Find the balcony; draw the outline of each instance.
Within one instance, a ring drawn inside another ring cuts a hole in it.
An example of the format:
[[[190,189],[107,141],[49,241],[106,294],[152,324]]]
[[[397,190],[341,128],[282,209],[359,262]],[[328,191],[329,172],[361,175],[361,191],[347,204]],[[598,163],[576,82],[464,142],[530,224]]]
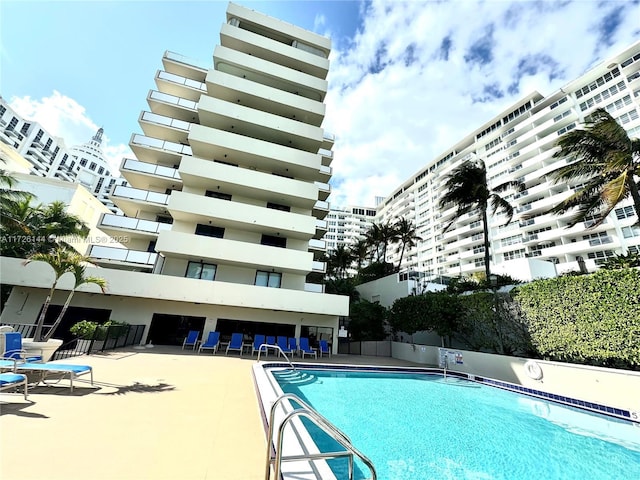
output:
[[[330,165],[333,160],[333,152],[330,150],[324,148],[320,148],[317,152],[321,155],[322,165],[326,166],[330,166]]]
[[[309,252],[262,245],[258,243],[252,243],[222,238],[215,238],[170,230],[159,233],[156,249],[167,257],[174,257],[188,259],[199,258],[221,265],[229,265],[246,268],[265,270],[275,269],[281,272],[305,275],[312,271],[313,262],[313,254]]]
[[[143,111],[139,117],[139,123],[145,135],[149,137],[160,138],[167,141],[183,144],[187,142],[188,133],[190,129],[191,123],[189,122],[149,112]]]
[[[302,122],[245,106],[234,102],[230,102],[207,96],[203,96],[198,105],[200,124],[208,127],[262,140],[284,146],[291,147],[309,152],[316,153],[322,141],[322,129]]]
[[[189,79],[179,75],[163,71],[158,71],[156,75],[156,82],[157,88],[160,92],[172,95],[193,101],[198,102],[202,94],[206,92],[206,85],[202,82]]]
[[[319,293],[324,293],[325,291],[325,285],[321,284],[305,283],[304,286],[304,291],[308,292]]]
[[[154,113],[189,122],[195,122],[197,119],[197,102],[189,100],[176,96],[153,90],[147,95],[147,102],[152,112]]]
[[[310,210],[318,197],[318,190],[314,184],[257,171],[193,157],[184,157],[180,164],[179,171],[184,182],[190,187],[201,188],[205,190],[212,189],[212,186],[219,187],[221,191],[234,195],[258,199],[266,202],[272,202]]]
[[[229,74],[248,79],[252,81],[307,98],[316,101],[323,102],[326,94],[328,85],[327,81],[313,76],[248,54],[233,50],[224,46],[219,45],[215,47],[214,54],[215,69]]]
[[[237,103],[258,110],[271,113],[282,117],[296,120],[319,128],[324,118],[326,109],[324,104],[295,94],[252,81],[246,78],[216,70],[210,70],[207,76],[206,81],[208,96],[233,103]]]
[[[175,189],[182,186],[182,181],[177,169],[125,158],[122,162],[120,169],[123,176],[132,187],[144,190],[150,190],[153,188]]]
[[[108,234],[112,232],[119,233],[125,232],[133,236],[138,236],[142,238],[155,238],[159,232],[165,230],[170,230],[173,226],[170,224],[134,218],[111,214],[103,214],[97,226],[103,231]]]
[[[193,155],[191,148],[187,145],[167,141],[160,139],[137,134],[133,134],[129,143],[129,145],[136,156],[141,162],[169,165],[175,165],[179,164],[182,155]]]
[[[319,219],[324,219],[328,215],[330,208],[329,203],[325,201],[317,201],[314,205],[312,211],[313,216]]]
[[[154,266],[158,257],[157,253],[125,249],[113,247],[109,247],[100,245],[91,245],[88,256],[98,264],[106,265],[110,265],[114,264],[122,266],[129,266],[133,268],[139,268],[147,270],[151,270]]]
[[[212,64],[202,61],[195,60],[180,54],[168,51],[165,51],[162,61],[164,69],[169,73],[196,80],[203,81],[209,69],[212,68]]]
[[[328,226],[327,221],[319,219],[316,219],[315,223],[315,227],[316,229],[313,238],[317,240],[322,238],[327,232]]]
[[[323,131],[323,144],[322,142],[321,148],[328,150],[332,150],[335,140],[335,135],[331,133],[325,131],[324,133]]]
[[[318,199],[322,201],[326,201],[329,196],[331,192],[331,186],[327,183],[318,182],[314,182],[314,183],[318,188],[319,193],[318,198]]]
[[[326,252],[326,241],[314,238],[309,240],[309,250],[315,251],[318,252]]]
[[[268,171],[287,176],[310,181],[320,179],[319,171],[321,163],[319,155],[257,139],[251,138],[221,130],[200,125],[193,125],[189,135],[189,142],[194,156],[207,159],[220,159],[250,168],[252,167],[262,171]]]
[[[314,261],[312,263],[312,271],[318,273],[326,273],[326,262]]]
[[[159,213],[165,213],[169,198],[169,195],[162,193],[139,189],[126,186],[117,185],[109,197],[128,217],[135,217],[139,211],[145,211]]]

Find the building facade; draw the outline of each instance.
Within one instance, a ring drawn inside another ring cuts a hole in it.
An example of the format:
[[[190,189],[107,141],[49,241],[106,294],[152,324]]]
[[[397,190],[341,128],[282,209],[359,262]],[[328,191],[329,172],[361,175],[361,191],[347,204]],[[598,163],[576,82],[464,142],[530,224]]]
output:
[[[427,278],[438,276],[463,276],[484,271],[484,251],[481,221],[479,215],[464,215],[444,234],[443,229],[454,216],[455,206],[442,212],[438,207],[448,172],[468,159],[483,159],[486,165],[489,186],[496,186],[508,180],[518,180],[525,183],[526,191],[519,193],[512,192],[505,197],[515,208],[514,220],[506,226],[504,216],[489,218],[491,264],[518,279],[517,269],[511,271],[508,267],[511,260],[531,258],[553,262],[558,272],[577,271],[582,260],[590,271],[616,254],[640,251],[640,231],[631,199],[619,205],[600,226],[593,228],[593,220],[567,228],[572,212],[557,216],[544,213],[577,190],[579,181],[568,184],[555,184],[548,174],[567,160],[552,157],[558,149],[556,142],[561,135],[581,125],[595,108],[605,108],[627,131],[631,137],[640,136],[640,43],[636,43],[618,55],[603,62],[547,97],[534,92],[495,117],[434,159],[395,190],[378,208],[378,220],[393,219],[404,216],[413,221],[422,240],[416,247],[405,253],[402,269]],[[391,252],[390,261],[397,261],[398,252]]]
[[[235,332],[329,339],[337,350],[338,318],[348,314],[348,297],[324,294],[322,285],[309,282],[306,277],[324,273],[326,265],[313,257],[326,251],[321,238],[326,233],[333,136],[323,132],[330,39],[234,4],[229,4],[226,23],[221,26],[220,45],[216,46],[211,67],[167,51],[162,59],[163,67],[155,76],[156,87],[148,94],[149,111],[142,112],[138,121],[143,133],[132,135],[130,145],[136,158],[124,159],[121,170],[129,185],[115,187],[110,197],[126,216],[104,214],[96,226],[127,247],[93,244],[88,254],[103,267],[94,273],[108,279],[108,295],[75,295],[75,308],[110,309],[110,318],[148,326],[145,339],[154,343],[180,344],[187,329],[219,330],[224,338]],[[11,259],[3,259],[3,277],[22,274],[20,284],[42,287],[46,283],[33,274],[25,280],[27,268],[37,269],[38,265],[22,267]],[[31,301],[22,316],[36,315],[41,303]],[[17,287],[15,295],[17,300],[34,291]],[[16,306],[12,297],[7,314]],[[44,289],[35,298],[44,299]]]
[[[356,206],[350,206],[342,208],[331,208],[326,219],[328,224],[328,230],[324,237],[328,251],[336,250],[340,246],[348,247],[364,237],[366,233],[370,228],[375,218],[377,212],[375,208]]]

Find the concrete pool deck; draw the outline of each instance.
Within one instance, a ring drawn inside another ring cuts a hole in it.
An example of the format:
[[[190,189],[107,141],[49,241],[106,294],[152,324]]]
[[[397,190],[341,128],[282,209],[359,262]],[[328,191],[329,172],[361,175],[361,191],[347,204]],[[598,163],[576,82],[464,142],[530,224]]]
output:
[[[231,480],[263,480],[266,442],[251,370],[256,357],[218,354],[200,354],[175,347],[156,347],[147,350],[125,349],[63,360],[59,363],[92,365],[94,372],[94,387],[90,385],[88,375],[76,379],[73,394],[66,379],[56,386],[40,386],[30,389],[29,401],[19,394],[0,392],[0,477],[4,480],[32,479],[43,480],[66,479],[118,480],[122,479]],[[351,355],[318,358],[317,363],[338,363],[419,366],[413,363],[392,358]],[[278,360],[273,354],[264,360]]]

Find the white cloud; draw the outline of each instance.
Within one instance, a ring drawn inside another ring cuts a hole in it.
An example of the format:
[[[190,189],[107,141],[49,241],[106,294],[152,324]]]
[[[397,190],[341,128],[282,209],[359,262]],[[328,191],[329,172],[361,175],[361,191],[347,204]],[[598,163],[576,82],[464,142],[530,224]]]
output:
[[[366,3],[362,27],[347,48],[332,51],[325,128],[336,135],[333,186],[329,201],[336,206],[344,206],[345,202],[373,206],[373,198],[390,194],[414,173],[502,111],[533,91],[548,95],[580,75],[595,63],[619,52],[640,38],[637,20],[640,16],[640,5],[620,2],[397,2],[391,0]],[[490,45],[491,62],[469,65],[464,60],[471,47],[484,37],[484,45]],[[603,43],[600,25],[606,15],[622,5],[625,9],[620,25]],[[446,36],[451,42],[447,61],[442,57],[441,46]],[[484,88],[490,86],[503,96],[490,96]],[[517,90],[510,93],[509,86],[517,85]],[[473,99],[486,99],[481,103],[474,103]]]
[[[39,123],[52,136],[62,139],[65,145],[69,147],[88,142],[100,127],[91,120],[84,107],[80,105],[77,101],[54,90],[51,96],[38,99],[34,99],[29,96],[23,97],[14,97],[10,99],[9,104],[18,114],[25,118]],[[102,146],[104,157],[113,173],[118,173],[122,157],[133,155],[128,145],[120,144],[111,145],[107,133],[104,134]]]

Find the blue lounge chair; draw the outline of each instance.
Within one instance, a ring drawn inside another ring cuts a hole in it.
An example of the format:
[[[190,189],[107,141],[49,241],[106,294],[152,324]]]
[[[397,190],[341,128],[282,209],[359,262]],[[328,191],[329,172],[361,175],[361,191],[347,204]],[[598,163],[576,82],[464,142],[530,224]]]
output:
[[[274,336],[267,336],[266,339],[266,343],[270,345],[276,345],[276,337]]]
[[[78,377],[85,374],[90,374],[91,378],[91,385],[93,385],[93,374],[92,367],[87,365],[59,364],[54,362],[48,363],[27,362],[21,363],[14,360],[0,360],[0,369],[5,370],[12,370],[17,373],[31,374],[38,375],[38,380],[36,384],[41,382],[48,385],[58,382],[66,377],[70,379],[70,391],[73,392],[73,381]],[[55,382],[47,381],[48,375],[61,375],[61,378],[57,378]]]
[[[6,332],[3,334],[4,338],[4,351],[2,355],[2,359],[16,359],[31,362],[42,361],[42,351],[40,355],[28,355],[23,348],[22,343],[22,334],[19,332]]]
[[[183,343],[182,348],[184,351],[185,346],[192,346],[194,351],[198,343],[199,331],[197,331],[193,330],[188,332],[188,334]]]
[[[226,349],[225,355],[227,355],[230,350],[236,350],[240,352],[240,357],[242,356],[244,344],[243,343],[243,333],[233,333],[230,341]]]
[[[255,353],[259,351],[261,345],[266,343],[265,340],[265,336],[260,334],[255,334],[254,339],[252,346],[252,355]],[[264,348],[263,351],[266,354],[268,354],[268,349]]]
[[[0,373],[0,391],[17,387],[24,385],[24,397],[26,401],[28,393],[27,379],[26,375],[15,373]]]
[[[300,337],[300,351],[303,357],[303,359],[305,355],[309,355],[315,357],[313,358],[317,358],[317,351],[314,349],[310,348],[308,338],[304,337]]]
[[[289,347],[288,342],[288,338],[284,336],[278,336],[277,339],[277,344],[284,353],[287,354],[293,353],[293,350]]]
[[[321,358],[323,354],[325,354],[330,357],[331,355],[331,351],[328,345],[328,344],[327,340],[320,340],[319,343],[319,348],[320,356]]]
[[[296,339],[295,337],[291,337],[288,339],[288,343],[289,349],[293,354],[297,354],[299,351],[299,350]]]
[[[217,351],[219,346],[219,340],[220,334],[216,331],[210,331],[206,341],[200,344],[199,353],[203,350],[211,349],[214,355]]]

